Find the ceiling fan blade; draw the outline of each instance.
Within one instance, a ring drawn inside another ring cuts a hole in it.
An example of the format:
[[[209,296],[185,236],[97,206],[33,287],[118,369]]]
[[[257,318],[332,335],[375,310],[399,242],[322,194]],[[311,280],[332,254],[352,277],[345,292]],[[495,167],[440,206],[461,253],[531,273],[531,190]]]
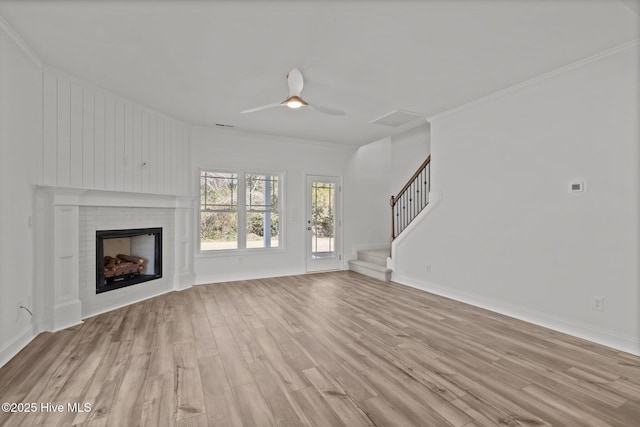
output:
[[[289,90],[289,97],[294,96],[300,96],[303,89],[304,84],[304,80],[301,72],[296,68],[294,68],[288,73],[287,78]]]
[[[331,107],[323,106],[315,104],[309,104],[309,107],[314,109],[320,112],[327,114],[339,116],[346,115],[346,112],[340,109],[335,108]]]
[[[240,112],[243,113],[251,113],[276,107],[282,106],[281,102],[279,102],[275,103],[269,104],[254,108],[242,111]]]

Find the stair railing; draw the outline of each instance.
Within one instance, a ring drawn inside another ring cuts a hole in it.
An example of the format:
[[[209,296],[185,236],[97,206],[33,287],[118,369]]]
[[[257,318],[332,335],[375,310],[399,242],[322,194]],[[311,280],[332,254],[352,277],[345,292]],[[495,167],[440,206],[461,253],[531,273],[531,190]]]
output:
[[[425,161],[418,169],[396,196],[392,195],[390,200],[392,223],[392,231],[391,240],[393,241],[413,220],[427,205],[429,201],[430,181],[430,164],[431,156],[429,155]]]

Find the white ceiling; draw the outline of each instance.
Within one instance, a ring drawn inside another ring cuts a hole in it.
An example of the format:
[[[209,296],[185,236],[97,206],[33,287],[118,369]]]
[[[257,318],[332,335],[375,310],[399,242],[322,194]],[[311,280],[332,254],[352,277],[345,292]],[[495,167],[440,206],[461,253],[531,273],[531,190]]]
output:
[[[0,1],[0,14],[47,64],[174,117],[196,125],[230,124],[243,131],[359,145],[388,136],[397,129],[367,123],[397,108],[433,115],[640,37],[640,21],[633,0],[567,0],[301,1],[148,1]],[[346,110],[347,116],[329,116],[312,110],[279,108],[242,115],[241,110],[283,100],[287,94],[286,73],[294,67],[300,68],[305,78],[304,98],[309,101]]]

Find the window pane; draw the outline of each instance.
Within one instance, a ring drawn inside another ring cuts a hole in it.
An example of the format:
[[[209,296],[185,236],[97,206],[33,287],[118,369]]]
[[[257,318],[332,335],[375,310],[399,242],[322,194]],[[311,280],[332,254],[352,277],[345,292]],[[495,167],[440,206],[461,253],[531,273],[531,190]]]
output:
[[[201,250],[213,250],[234,249],[238,249],[238,237],[237,224],[238,226],[237,212],[201,212]]]
[[[237,207],[237,173],[227,173],[202,171],[200,181],[201,210],[207,210],[228,209]]]
[[[238,249],[238,232],[237,195],[238,177],[236,173],[202,171],[200,178],[200,210],[201,250],[211,250]]]
[[[335,226],[334,222],[335,214],[335,183],[313,182],[312,189],[312,237],[311,241],[312,249],[312,258],[316,259],[333,257],[336,255],[335,250]]]
[[[279,218],[277,213],[259,212],[247,212],[247,248],[268,248],[279,247]]]
[[[256,175],[246,174],[246,207],[248,211],[277,211],[279,202],[278,197],[279,189],[277,176],[263,175]]]
[[[279,190],[278,176],[246,174],[246,212],[247,248],[267,248],[279,246],[279,219],[278,210],[279,202],[278,198]]]

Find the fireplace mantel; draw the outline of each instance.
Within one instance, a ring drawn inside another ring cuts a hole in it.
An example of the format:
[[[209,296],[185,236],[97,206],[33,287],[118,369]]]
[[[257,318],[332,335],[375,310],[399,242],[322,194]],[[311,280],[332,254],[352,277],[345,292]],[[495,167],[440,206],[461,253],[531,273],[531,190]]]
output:
[[[85,189],[69,187],[49,186],[39,186],[39,188],[49,194],[52,198],[51,202],[55,205],[80,206],[128,207],[178,208],[189,209],[193,207],[194,198],[189,196],[181,196],[147,193],[140,193],[115,191],[96,189]]]
[[[170,262],[168,270],[173,272],[159,293],[186,288],[193,284],[193,197],[51,186],[37,186],[38,214],[36,221],[36,257],[38,261],[37,286],[34,296],[34,304],[39,308],[37,322],[39,331],[55,331],[82,323],[82,318],[154,296],[153,291],[148,290],[143,294],[121,292],[116,299],[94,295],[87,300],[82,298],[80,289],[89,285],[81,272],[86,270],[86,242],[81,241],[82,231],[86,224],[81,224],[81,210],[86,209],[99,212],[96,222],[102,220],[106,212],[130,212],[132,208],[142,208],[151,216],[160,212],[166,212],[165,218],[169,218],[173,234],[170,244],[171,252],[166,254]],[[118,220],[126,221],[126,215],[116,213]]]

